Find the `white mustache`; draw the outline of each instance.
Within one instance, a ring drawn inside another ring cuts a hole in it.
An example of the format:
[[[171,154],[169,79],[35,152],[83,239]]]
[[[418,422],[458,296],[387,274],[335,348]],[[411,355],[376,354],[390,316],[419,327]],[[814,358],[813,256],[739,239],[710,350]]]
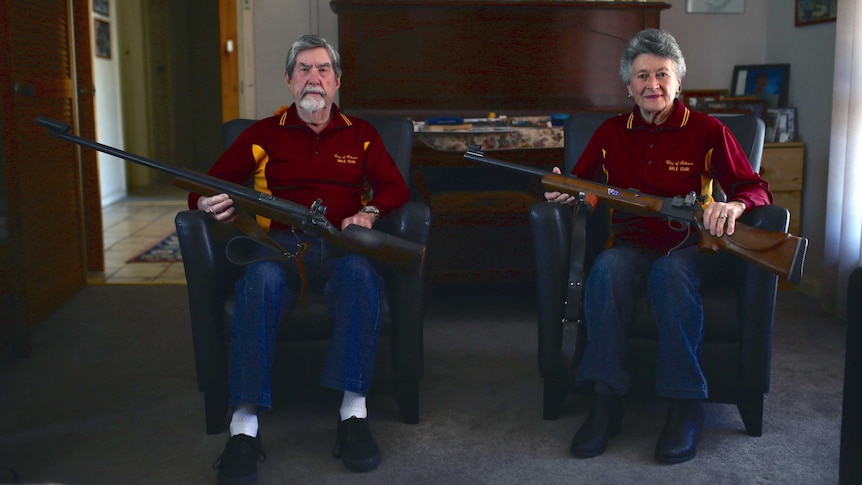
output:
[[[323,88],[319,87],[309,87],[305,89],[304,89],[302,93],[303,98],[306,94],[318,94],[325,95],[325,91]]]

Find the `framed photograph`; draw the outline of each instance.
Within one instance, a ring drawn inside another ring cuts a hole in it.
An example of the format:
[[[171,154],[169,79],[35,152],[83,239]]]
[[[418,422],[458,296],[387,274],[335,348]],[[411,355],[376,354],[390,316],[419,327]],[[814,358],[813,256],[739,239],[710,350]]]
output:
[[[95,47],[95,55],[100,58],[111,59],[111,53],[110,24],[106,21],[98,19],[94,19]]]
[[[772,142],[777,143],[783,143],[797,141],[797,125],[796,108],[778,108],[778,109],[768,109],[768,117],[773,119],[775,123]],[[767,127],[767,132],[769,131],[769,127]]]
[[[776,141],[776,133],[779,121],[780,113],[777,109],[767,109],[765,120],[765,132],[764,143],[772,143]]]
[[[738,65],[734,67],[731,90],[731,96],[754,96],[766,102],[769,108],[782,108],[787,107],[788,103],[790,64],[765,64],[761,65]]]
[[[767,106],[765,101],[753,96],[746,96],[742,97],[726,97],[719,101],[706,103],[704,111],[710,113],[725,113],[748,114],[756,116],[762,119],[766,122]]]
[[[94,13],[107,17],[109,16],[109,0],[93,0],[93,9]]]
[[[712,13],[735,14],[744,13],[745,9],[745,0],[686,0],[686,13]]]
[[[837,0],[795,0],[795,25],[800,26],[835,21],[837,17]]]
[[[680,94],[680,100],[689,108],[700,111],[707,103],[720,101],[729,94],[727,89],[713,89],[707,90],[703,90],[683,90]]]

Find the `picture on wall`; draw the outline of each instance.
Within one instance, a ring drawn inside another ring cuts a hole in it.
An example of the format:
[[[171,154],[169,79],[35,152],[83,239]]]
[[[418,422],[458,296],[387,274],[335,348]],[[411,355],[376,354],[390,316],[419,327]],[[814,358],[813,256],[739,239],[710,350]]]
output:
[[[826,22],[835,21],[837,17],[837,0],[795,0],[795,25],[800,26]]]
[[[93,0],[93,9],[94,13],[107,17],[109,16],[109,0]]]
[[[686,13],[725,13],[729,14],[734,13],[744,13],[745,9],[745,0],[686,0]]]
[[[789,87],[790,64],[764,64],[762,65],[738,65],[734,67],[731,90],[731,96],[755,96],[759,99],[766,101],[768,108],[787,108]]]
[[[95,45],[95,54],[97,57],[109,59],[111,58],[110,24],[104,20],[94,19]]]

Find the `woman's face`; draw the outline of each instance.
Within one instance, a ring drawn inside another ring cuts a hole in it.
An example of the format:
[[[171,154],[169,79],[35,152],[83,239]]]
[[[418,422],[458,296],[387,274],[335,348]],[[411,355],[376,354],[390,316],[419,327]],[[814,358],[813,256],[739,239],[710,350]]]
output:
[[[640,109],[642,115],[647,122],[661,123],[669,117],[673,108],[673,101],[680,90],[681,82],[676,73],[673,62],[670,58],[661,57],[651,54],[642,54],[634,59],[632,66],[632,75],[628,85],[628,91]]]

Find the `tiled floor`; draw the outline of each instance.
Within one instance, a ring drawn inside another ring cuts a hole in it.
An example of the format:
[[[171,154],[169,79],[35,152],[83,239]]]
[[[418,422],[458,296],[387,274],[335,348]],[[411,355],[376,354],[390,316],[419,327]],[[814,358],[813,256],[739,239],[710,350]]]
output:
[[[182,262],[164,263],[126,263],[129,259],[148,249],[175,230],[174,217],[178,212],[187,208],[183,193],[167,191],[154,195],[131,196],[103,208],[104,245],[105,249],[105,272],[89,274],[88,284],[185,284],[185,277]]]

